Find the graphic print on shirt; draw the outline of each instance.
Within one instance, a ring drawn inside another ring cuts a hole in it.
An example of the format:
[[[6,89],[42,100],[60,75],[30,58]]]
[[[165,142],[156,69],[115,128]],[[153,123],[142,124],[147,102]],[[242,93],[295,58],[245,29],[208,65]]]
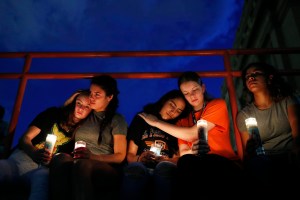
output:
[[[59,129],[57,123],[54,123],[51,129],[51,133],[57,136],[57,139],[54,147],[53,154],[57,153],[59,150],[60,146],[64,145],[69,142],[70,142],[71,138],[66,136],[63,131]],[[34,146],[39,149],[43,149],[45,145],[45,141],[43,141],[39,143]]]
[[[160,155],[168,156],[168,157],[172,156],[169,147],[170,140],[170,136],[159,129],[151,127],[147,130],[145,130],[141,138],[145,145],[143,151],[147,151],[150,150],[151,146],[157,146],[161,147]]]

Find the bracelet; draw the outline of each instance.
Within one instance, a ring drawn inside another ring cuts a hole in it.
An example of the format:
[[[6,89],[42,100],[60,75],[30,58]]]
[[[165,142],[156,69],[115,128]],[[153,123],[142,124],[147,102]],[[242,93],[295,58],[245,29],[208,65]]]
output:
[[[138,155],[137,160],[138,163],[139,161],[140,155]]]

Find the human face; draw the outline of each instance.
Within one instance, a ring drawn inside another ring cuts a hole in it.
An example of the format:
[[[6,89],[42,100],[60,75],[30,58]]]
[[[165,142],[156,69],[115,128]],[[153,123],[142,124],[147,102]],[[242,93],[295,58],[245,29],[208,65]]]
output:
[[[160,114],[163,120],[169,120],[174,119],[180,115],[183,111],[184,110],[186,105],[184,99],[179,97],[180,98],[169,99],[171,100],[166,101],[162,108],[161,107]]]
[[[255,67],[250,67],[247,71],[245,77],[246,85],[249,91],[253,93],[260,91],[266,90],[267,88],[266,79],[263,72]]]
[[[89,96],[79,95],[76,100],[74,114],[75,118],[80,119],[80,120],[86,118],[91,111]]]
[[[193,106],[194,110],[199,110],[203,107],[204,99],[205,86],[203,83],[201,86],[198,82],[192,81],[186,81],[188,82],[184,82],[180,85],[180,89],[184,96],[191,106]]]
[[[105,111],[109,103],[113,97],[113,95],[107,96],[105,91],[99,86],[95,84],[91,84],[90,89],[90,102],[91,108],[95,110],[96,112]]]

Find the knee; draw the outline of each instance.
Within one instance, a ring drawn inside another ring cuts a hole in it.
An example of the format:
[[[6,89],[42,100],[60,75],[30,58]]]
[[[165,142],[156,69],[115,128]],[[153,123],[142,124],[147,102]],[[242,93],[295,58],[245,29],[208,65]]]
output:
[[[42,185],[47,185],[48,187],[49,173],[49,169],[47,168],[38,168],[38,169],[32,172],[31,177],[31,184],[35,187],[40,187]]]
[[[158,163],[154,170],[154,174],[156,175],[163,176],[171,176],[175,175],[175,174],[177,170],[177,165],[174,163],[167,161],[161,161],[163,162]]]
[[[51,165],[56,166],[58,166],[66,162],[74,161],[73,160],[73,159],[69,154],[63,153],[57,153],[59,154],[55,154],[52,159],[51,161]]]
[[[41,168],[39,168],[33,172],[33,176],[37,177],[44,176],[48,176],[49,174],[49,168],[43,167]]]
[[[195,159],[199,159],[199,157],[198,157],[193,154],[186,154],[182,156],[178,159],[177,165],[178,167],[185,166],[190,164],[191,161],[192,163]]]
[[[0,183],[7,182],[9,182],[13,180],[16,175],[17,177],[18,172],[18,168],[17,168],[16,164],[8,160],[0,160]]]
[[[93,169],[93,165],[91,160],[89,159],[78,159],[78,161],[77,159],[75,163],[74,161],[73,168],[73,169],[75,172],[79,171],[83,172],[85,171],[87,172],[92,170]]]
[[[147,175],[148,174],[148,170],[146,166],[142,163],[141,162],[137,162],[135,163],[131,163],[126,166],[124,170],[124,174],[125,176],[129,176],[142,177]]]

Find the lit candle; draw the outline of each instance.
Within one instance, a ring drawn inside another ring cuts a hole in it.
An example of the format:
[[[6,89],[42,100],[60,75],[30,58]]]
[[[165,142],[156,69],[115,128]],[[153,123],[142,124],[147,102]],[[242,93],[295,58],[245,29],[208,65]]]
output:
[[[245,119],[245,121],[246,127],[250,136],[250,138],[252,138],[258,143],[258,147],[256,149],[256,154],[259,155],[264,155],[265,153],[264,147],[263,147],[259,132],[259,130],[257,124],[256,118],[252,117]]]
[[[74,149],[76,149],[82,147],[86,147],[86,142],[82,141],[77,141],[76,140]]]
[[[57,137],[56,135],[52,134],[48,134],[46,138],[45,145],[45,149],[48,150],[52,155],[52,151],[53,152]]]
[[[153,153],[157,156],[160,156],[161,151],[162,147],[162,145],[155,143],[156,144],[152,144],[150,150],[150,151],[155,152]]]
[[[256,118],[252,117],[245,119],[245,121],[247,129],[251,128],[252,127],[257,127],[257,123]]]
[[[86,142],[84,141],[76,141],[75,144],[74,148],[74,152],[72,153],[74,153],[73,158],[80,158],[81,154],[80,152],[84,149],[86,148]]]
[[[207,142],[208,142],[208,136],[207,125],[207,121],[202,119],[201,119],[197,121],[198,134],[198,138]]]

